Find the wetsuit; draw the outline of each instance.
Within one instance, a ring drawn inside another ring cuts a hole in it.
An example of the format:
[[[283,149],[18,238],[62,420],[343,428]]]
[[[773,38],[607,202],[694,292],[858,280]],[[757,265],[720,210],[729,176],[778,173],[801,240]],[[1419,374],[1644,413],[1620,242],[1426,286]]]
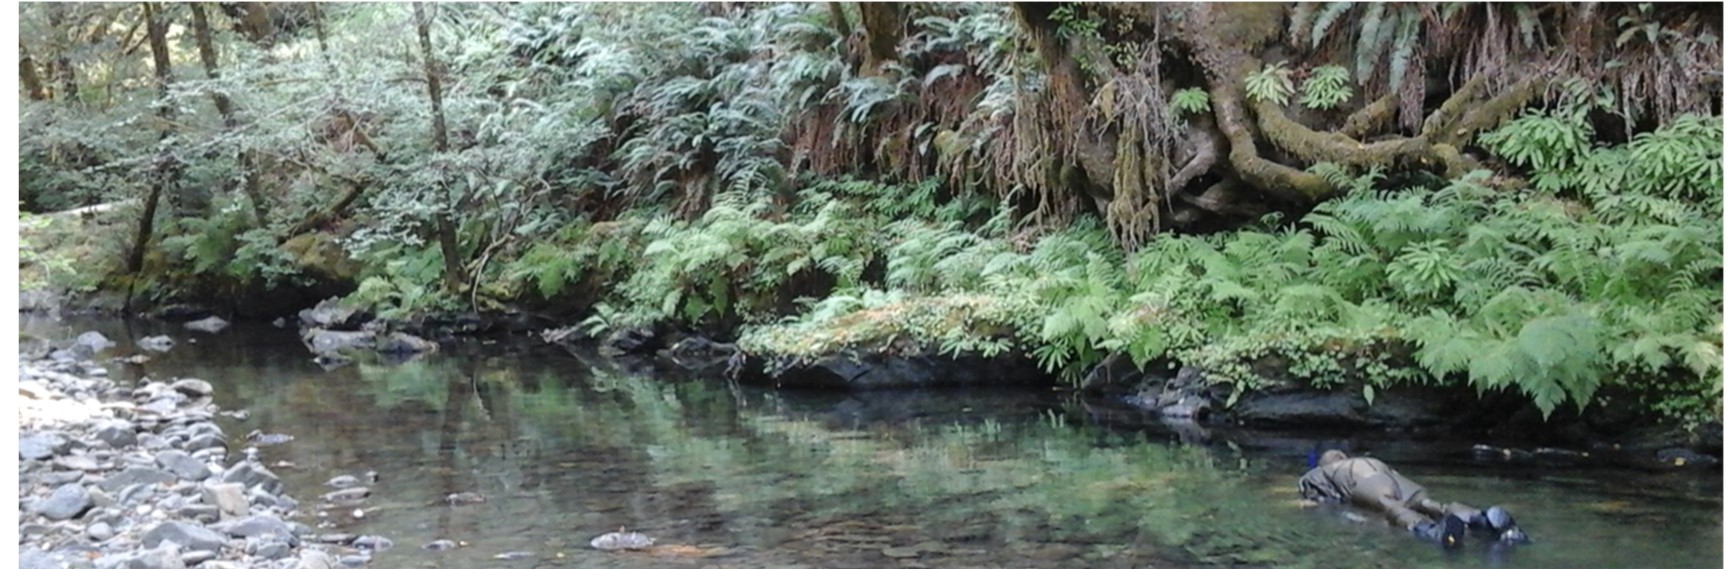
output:
[[[1299,490],[1304,498],[1317,501],[1348,502],[1362,507],[1381,511],[1392,523],[1413,531],[1421,524],[1431,524],[1450,514],[1465,521],[1472,521],[1481,511],[1459,503],[1440,503],[1429,498],[1425,488],[1400,474],[1378,459],[1361,457],[1357,458],[1344,458],[1322,464],[1303,475],[1298,484]]]

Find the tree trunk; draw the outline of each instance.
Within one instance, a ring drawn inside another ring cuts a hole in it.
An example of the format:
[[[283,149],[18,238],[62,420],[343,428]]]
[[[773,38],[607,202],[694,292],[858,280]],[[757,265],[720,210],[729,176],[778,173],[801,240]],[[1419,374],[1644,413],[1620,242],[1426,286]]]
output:
[[[48,19],[55,38],[53,53],[52,77],[59,82],[58,91],[53,97],[58,100],[69,101],[77,98],[78,86],[76,79],[76,72],[67,54],[72,48],[71,34],[66,29],[66,12],[70,6],[66,4],[53,4]]]
[[[19,45],[20,49],[20,75],[21,85],[30,99],[37,101],[46,100],[48,97],[37,70],[37,64],[28,50],[21,41]]]
[[[167,40],[168,23],[154,4],[144,3],[147,32],[160,99],[157,106],[157,115],[159,119],[159,143],[169,137],[169,125],[173,117],[173,108],[168,99],[172,80]],[[128,273],[137,275],[142,269],[146,248],[154,229],[154,218],[160,201],[174,180],[173,155],[165,148],[159,150],[153,165],[150,190],[146,198],[132,248],[127,258],[126,267]]]
[[[205,8],[202,4],[191,4],[196,42],[207,77],[214,80],[220,78],[217,55],[212,41],[210,27]],[[237,152],[237,160],[241,176],[240,184],[252,207],[255,226],[263,226],[267,218],[266,206],[259,190],[257,178],[253,165],[254,162],[252,152],[242,150]],[[220,91],[215,91],[211,94],[214,104],[222,118],[225,130],[232,134],[238,129],[233,102],[226,94]]]
[[[430,17],[423,3],[415,3],[414,10],[419,47],[421,51],[433,122],[433,140],[436,156],[445,154],[449,148],[447,126],[443,109],[441,73],[433,55],[429,31]],[[460,251],[452,209],[452,200],[447,200],[447,207],[436,214],[436,235],[444,257],[444,280],[449,292],[458,293],[462,286]]]
[[[885,61],[898,61],[897,44],[902,40],[905,10],[901,3],[893,2],[858,2],[857,6],[862,17],[862,26],[866,36],[867,52],[858,75],[863,76],[872,76],[879,75],[881,66]]]

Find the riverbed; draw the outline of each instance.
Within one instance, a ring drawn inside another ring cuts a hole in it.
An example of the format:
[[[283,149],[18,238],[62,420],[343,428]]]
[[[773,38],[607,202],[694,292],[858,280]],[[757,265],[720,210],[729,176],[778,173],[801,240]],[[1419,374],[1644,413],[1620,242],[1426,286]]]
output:
[[[397,542],[369,566],[425,568],[640,567],[1501,567],[1505,568],[1714,567],[1721,560],[1721,482],[1717,470],[1638,471],[1618,468],[1523,467],[1475,462],[1467,452],[1397,453],[1388,460],[1440,498],[1480,505],[1498,503],[1513,511],[1537,543],[1514,549],[1476,543],[1450,554],[1344,510],[1299,505],[1293,483],[1307,460],[1296,452],[1183,442],[1164,430],[1104,426],[1068,394],[1044,390],[945,390],[856,394],[777,391],[564,351],[529,340],[469,341],[409,362],[365,362],[325,371],[289,330],[245,322],[213,336],[164,323],[26,318],[24,332],[61,341],[94,328],[122,344],[104,357],[138,353],[137,338],[169,333],[179,345],[141,364],[108,363],[115,379],[198,377],[212,383],[219,406],[251,411],[247,420],[223,419],[225,433],[287,433],[292,442],[261,447],[260,454],[304,507],[302,522],[326,532],[381,535]],[[380,476],[365,504],[319,510],[326,479],[371,471]],[[604,553],[586,546],[594,536],[622,529],[642,532],[658,540],[647,552]],[[442,538],[463,546],[438,552],[419,547]],[[480,503],[448,504],[448,495],[480,495]]]

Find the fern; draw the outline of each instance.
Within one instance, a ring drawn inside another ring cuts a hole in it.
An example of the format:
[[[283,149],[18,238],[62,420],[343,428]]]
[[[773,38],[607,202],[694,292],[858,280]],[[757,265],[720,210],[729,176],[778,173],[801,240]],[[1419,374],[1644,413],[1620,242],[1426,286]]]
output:
[[[1352,95],[1349,85],[1349,71],[1333,64],[1315,68],[1302,87],[1303,96],[1301,102],[1306,107],[1314,109],[1329,109],[1337,106],[1350,99]]]
[[[1171,96],[1170,107],[1177,115],[1183,115],[1210,112],[1209,95],[1203,89],[1196,87],[1177,89]]]
[[[1290,97],[1295,93],[1295,87],[1292,78],[1293,71],[1289,68],[1287,62],[1281,62],[1268,65],[1260,71],[1250,75],[1244,79],[1244,85],[1247,96],[1250,100],[1268,102],[1280,105],[1287,105]]]

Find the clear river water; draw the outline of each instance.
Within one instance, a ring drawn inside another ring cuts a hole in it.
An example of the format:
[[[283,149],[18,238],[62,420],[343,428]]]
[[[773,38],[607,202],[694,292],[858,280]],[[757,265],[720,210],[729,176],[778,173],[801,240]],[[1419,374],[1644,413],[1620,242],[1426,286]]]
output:
[[[1690,568],[1719,566],[1721,555],[1721,484],[1718,471],[1523,467],[1475,463],[1467,449],[1371,439],[1349,441],[1373,451],[1442,498],[1478,505],[1500,503],[1516,514],[1537,543],[1511,550],[1480,543],[1449,553],[1340,509],[1302,506],[1294,489],[1307,454],[1288,447],[1183,443],[1171,430],[1114,425],[1066,393],[1037,390],[945,390],[854,394],[777,391],[572,353],[527,341],[471,342],[406,363],[361,363],[327,371],[316,365],[293,331],[244,323],[212,337],[163,323],[25,318],[24,332],[60,342],[95,328],[121,344],[104,356],[136,354],[136,339],[165,332],[179,341],[174,350],[141,364],[109,363],[115,379],[197,377],[213,382],[220,406],[251,411],[247,421],[224,420],[233,441],[255,428],[296,438],[259,451],[303,505],[303,521],[322,532],[383,535],[397,543],[370,564],[377,568],[713,567],[718,568],[1128,567],[1467,568]],[[327,478],[371,470],[380,474],[359,519],[351,506],[317,514]],[[605,553],[588,548],[590,538],[623,528],[656,537],[657,547],[643,552]],[[444,498],[463,491],[482,495],[482,503],[451,506]],[[429,551],[419,546],[438,538],[464,542],[457,550]]]

